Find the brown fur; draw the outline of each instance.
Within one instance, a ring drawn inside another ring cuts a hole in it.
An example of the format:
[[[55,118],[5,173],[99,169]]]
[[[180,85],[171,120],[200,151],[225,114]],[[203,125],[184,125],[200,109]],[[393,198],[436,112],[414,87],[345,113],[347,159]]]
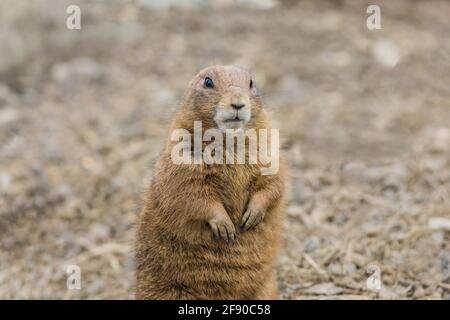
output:
[[[155,166],[153,180],[145,196],[145,204],[139,217],[136,246],[137,271],[136,276],[137,284],[136,295],[137,299],[276,299],[277,287],[274,271],[274,264],[281,234],[284,205],[284,174],[281,158],[279,174],[262,177],[259,165],[195,164],[173,164],[170,157],[171,149],[175,142],[169,141],[163,153]],[[172,129],[183,128],[193,131],[193,120],[203,120],[203,130],[216,126],[213,120],[214,113],[213,105],[231,99],[228,88],[229,83],[244,88],[244,94],[248,92],[251,105],[252,116],[246,128],[270,128],[266,113],[262,108],[261,101],[255,90],[248,89],[250,75],[244,70],[234,67],[213,66],[203,70],[191,81],[183,103],[173,122]],[[255,224],[248,231],[241,228],[243,215],[248,209]],[[201,85],[205,76],[210,76],[216,84],[214,90],[202,90]],[[213,235],[216,227],[220,233],[218,239]]]

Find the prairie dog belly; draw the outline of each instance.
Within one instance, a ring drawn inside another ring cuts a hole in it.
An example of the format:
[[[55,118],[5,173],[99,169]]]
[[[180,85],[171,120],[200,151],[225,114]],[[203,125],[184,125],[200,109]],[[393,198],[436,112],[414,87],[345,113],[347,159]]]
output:
[[[275,232],[272,227],[261,225],[250,234],[242,233],[238,241],[231,246],[212,240],[204,244],[198,244],[181,241],[172,234],[163,232],[155,226],[146,225],[139,234],[148,239],[144,241],[153,243],[145,252],[145,256],[139,256],[140,263],[151,268],[147,268],[144,276],[154,287],[149,289],[155,294],[150,298],[159,299],[253,299],[259,294],[258,290],[271,275],[272,267],[271,261],[275,253],[277,244],[264,240],[269,239],[268,234]],[[166,297],[159,295],[163,292],[170,292],[173,296]],[[261,245],[266,249],[261,252]]]

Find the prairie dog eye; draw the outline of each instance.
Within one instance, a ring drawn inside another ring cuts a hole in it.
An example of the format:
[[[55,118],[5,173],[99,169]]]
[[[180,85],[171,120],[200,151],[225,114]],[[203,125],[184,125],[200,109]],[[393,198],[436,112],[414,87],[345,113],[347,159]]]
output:
[[[253,87],[253,80],[251,79],[249,84],[249,88],[252,89]]]
[[[204,86],[207,88],[214,88],[214,84],[212,79],[208,77],[207,76],[204,80]]]

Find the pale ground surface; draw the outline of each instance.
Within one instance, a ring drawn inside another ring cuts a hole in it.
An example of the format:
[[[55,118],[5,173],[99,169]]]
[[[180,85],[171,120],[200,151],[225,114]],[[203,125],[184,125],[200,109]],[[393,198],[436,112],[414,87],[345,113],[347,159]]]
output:
[[[0,271],[0,298],[133,298],[133,224],[140,207],[139,199],[154,161],[166,139],[168,123],[190,78],[202,67],[215,63],[240,65],[251,69],[282,134],[285,154],[291,166],[292,185],[283,246],[278,265],[278,278],[282,299],[329,298],[450,298],[450,230],[440,218],[450,219],[450,20],[450,1],[382,1],[382,31],[367,31],[364,1],[285,1],[270,10],[273,1],[251,1],[247,7],[233,5],[233,1],[222,0],[206,8],[201,1],[170,11],[159,1],[136,1],[137,5],[114,1],[77,1],[82,7],[83,30],[69,32],[65,27],[65,2],[44,0],[28,1],[1,0],[0,5]],[[65,266],[78,263],[82,271],[82,291],[67,291]],[[365,284],[370,264],[381,268],[383,284],[381,292],[370,291]],[[182,1],[170,1],[176,8]]]

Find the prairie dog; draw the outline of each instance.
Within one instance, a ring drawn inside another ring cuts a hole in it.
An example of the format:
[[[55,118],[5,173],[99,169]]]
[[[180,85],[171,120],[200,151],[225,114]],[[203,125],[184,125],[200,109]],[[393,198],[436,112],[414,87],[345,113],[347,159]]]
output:
[[[175,142],[170,139],[155,166],[150,188],[146,191],[143,208],[138,219],[136,245],[137,270],[136,275],[136,299],[276,299],[277,289],[274,265],[282,231],[282,223],[285,198],[285,175],[282,161],[276,174],[261,175],[261,164],[174,164],[171,155]],[[194,132],[194,121],[202,121],[202,131],[213,128],[224,131],[228,129],[270,129],[269,121],[250,74],[245,70],[232,66],[211,66],[200,71],[189,84],[182,104],[173,121],[171,129],[183,129]]]

